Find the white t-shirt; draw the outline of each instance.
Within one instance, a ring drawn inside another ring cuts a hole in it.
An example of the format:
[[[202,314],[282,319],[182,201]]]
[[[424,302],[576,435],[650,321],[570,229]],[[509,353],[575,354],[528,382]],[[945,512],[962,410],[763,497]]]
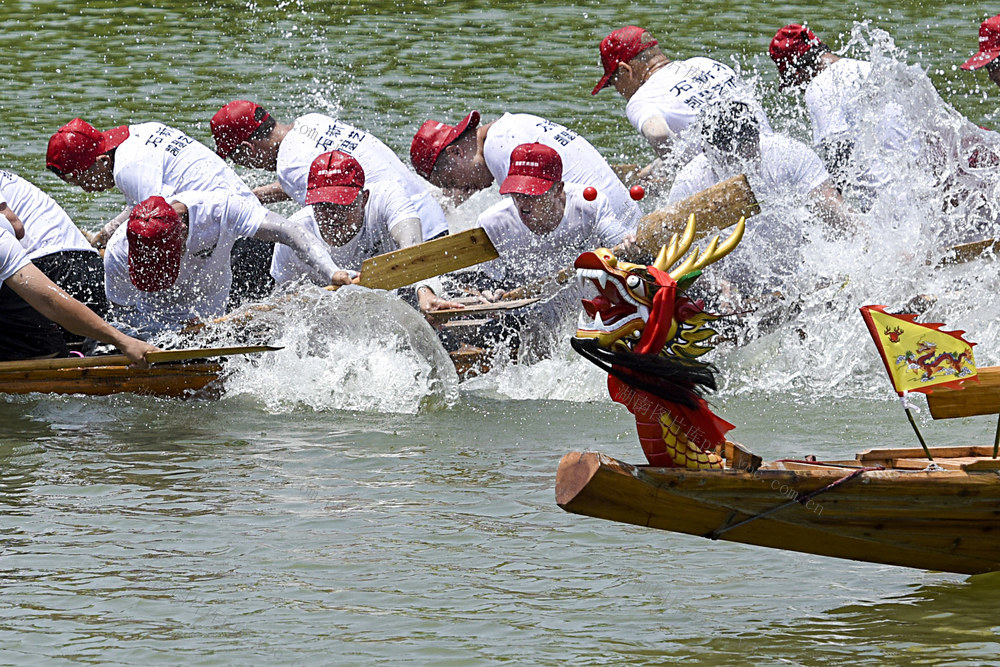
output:
[[[857,129],[860,118],[864,82],[870,74],[872,69],[871,63],[848,58],[842,58],[826,66],[806,87],[805,100],[811,121],[814,145],[818,146],[826,139],[834,135],[851,132]]]
[[[324,245],[335,265],[347,270],[360,270],[363,261],[371,257],[398,249],[398,245],[391,235],[392,230],[403,221],[417,217],[412,202],[401,189],[388,182],[365,184],[370,196],[364,211],[364,221],[358,233],[343,246]],[[291,248],[283,244],[275,244],[270,273],[279,284],[305,276],[318,285],[324,286],[329,284],[329,277],[325,278],[300,259]],[[308,206],[295,213],[289,220],[304,227],[321,239],[322,235],[313,213],[313,206]]]
[[[235,172],[215,152],[176,129],[157,122],[149,122],[128,126],[129,137],[116,148],[114,162],[114,181],[132,207],[151,196],[158,195],[167,198],[184,191],[227,191],[259,203],[252,191]]]
[[[751,164],[728,167],[712,161],[707,154],[700,154],[683,167],[675,179],[668,197],[669,204],[686,198],[739,173],[745,173],[752,190],[759,201],[766,203],[794,197],[801,205],[811,192],[831,178],[822,161],[808,146],[787,136],[776,134],[760,136],[760,160]]]
[[[22,268],[31,262],[30,260],[13,233],[4,228],[0,228],[0,282],[5,281]]]
[[[862,147],[853,153],[853,173],[849,174],[853,184],[871,189],[875,193],[895,180],[900,172],[899,162],[908,163],[916,157],[920,149],[920,142],[902,107],[897,102],[865,99],[877,91],[867,89],[867,80],[872,71],[872,63],[846,58],[841,58],[827,66],[810,82],[805,91],[805,100],[811,119],[814,145],[818,147],[827,139],[844,136],[856,145],[860,143]]]
[[[448,231],[448,225],[444,212],[421,179],[405,165],[392,150],[375,136],[322,114],[312,113],[298,118],[280,144],[277,160],[277,179],[283,190],[295,201],[304,206],[310,166],[319,155],[335,150],[343,152],[355,158],[364,170],[366,185],[385,182],[396,183],[411,200],[421,222],[423,238],[427,240]]]
[[[65,211],[54,199],[37,187],[14,173],[0,169],[0,203],[5,203],[18,217],[23,223],[25,232],[20,244],[32,260],[57,252],[75,250],[98,252],[90,244]],[[0,223],[6,229],[14,233],[6,218],[0,215]]]
[[[631,198],[627,189],[599,152],[585,139],[573,131],[561,125],[534,115],[507,113],[490,125],[484,144],[484,159],[498,186],[502,183],[508,174],[511,152],[519,145],[529,143],[540,143],[557,150],[562,160],[564,182],[594,187],[606,197],[621,224],[636,226],[641,215],[638,205]]]
[[[673,133],[679,136],[696,121],[699,115],[705,107],[721,100],[735,99],[747,103],[753,110],[760,123],[762,135],[772,132],[767,116],[759,102],[755,99],[751,90],[729,66],[705,57],[695,57],[681,61],[672,61],[652,74],[631,97],[626,106],[626,115],[637,131],[641,132],[643,125],[652,117],[661,117]]]
[[[610,248],[622,242],[626,234],[635,232],[635,225],[623,224],[614,213],[607,198],[602,193],[593,201],[584,200],[582,193],[586,186],[565,182],[566,204],[564,215],[556,229],[544,236],[535,234],[524,225],[519,216],[512,197],[506,197],[482,213],[475,224],[483,228],[499,253],[499,258],[479,265],[477,269],[492,279],[522,284],[548,276],[572,264],[581,252],[602,247]]]
[[[205,192],[194,191],[177,193],[167,198],[169,202],[180,201],[188,207],[189,229],[176,283],[168,289],[152,292],[139,291],[131,282],[128,266],[127,224],[121,225],[111,237],[104,257],[107,297],[114,304],[128,308],[121,319],[145,333],[178,327],[192,319],[215,317],[223,314],[232,283],[230,257],[233,244],[238,238],[255,236],[267,213],[265,208],[241,196],[222,190]]]

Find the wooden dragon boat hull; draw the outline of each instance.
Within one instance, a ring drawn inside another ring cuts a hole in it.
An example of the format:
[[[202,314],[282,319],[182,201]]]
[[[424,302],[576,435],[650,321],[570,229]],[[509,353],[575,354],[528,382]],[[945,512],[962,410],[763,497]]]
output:
[[[939,470],[926,470],[928,462],[919,449],[877,450],[861,453],[856,461],[821,463],[781,461],[768,463],[755,470],[747,468],[702,471],[629,465],[599,453],[572,452],[564,456],[557,471],[556,498],[560,507],[572,513],[709,538],[867,562],[969,574],[1000,571],[1000,461],[988,457],[993,448],[931,448]]]
[[[124,365],[10,371],[0,372],[0,393],[16,394],[39,393],[97,395],[107,395],[121,393],[132,393],[165,397],[187,397],[199,392],[210,392],[222,369],[222,364],[213,362],[198,362],[194,363],[169,363],[155,364],[147,368],[136,368]]]

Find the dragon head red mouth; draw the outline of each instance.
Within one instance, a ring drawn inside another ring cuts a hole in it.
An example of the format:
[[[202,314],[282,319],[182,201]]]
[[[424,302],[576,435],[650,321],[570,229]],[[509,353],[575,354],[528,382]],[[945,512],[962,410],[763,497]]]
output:
[[[576,338],[597,338],[600,346],[609,347],[631,336],[634,340],[639,337],[649,315],[650,300],[646,296],[646,281],[638,273],[645,270],[642,266],[618,260],[610,250],[602,249],[581,254],[574,264],[582,288],[596,291],[594,297],[582,299],[583,312],[580,316]]]

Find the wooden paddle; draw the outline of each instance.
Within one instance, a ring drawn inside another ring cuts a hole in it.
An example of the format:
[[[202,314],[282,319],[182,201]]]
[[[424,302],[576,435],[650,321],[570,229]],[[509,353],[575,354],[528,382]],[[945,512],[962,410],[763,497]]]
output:
[[[661,247],[668,244],[672,235],[682,233],[691,214],[695,215],[698,234],[714,229],[723,229],[735,224],[742,218],[748,218],[760,212],[760,207],[745,175],[740,174],[710,187],[691,196],[645,216],[640,220],[636,235],[636,244],[646,253],[656,255]]]
[[[655,256],[663,245],[667,245],[674,234],[682,234],[690,216],[694,213],[697,233],[726,228],[735,224],[742,218],[746,218],[759,213],[760,208],[755,196],[745,176],[741,174],[721,182],[665,208],[648,214],[640,219],[636,234],[636,245],[646,254]],[[548,282],[563,284],[575,276],[575,269],[569,267],[561,270],[556,275],[524,287],[511,290],[503,298],[520,299],[535,293]],[[613,251],[617,256],[624,248],[618,245]]]
[[[514,300],[505,300],[494,303],[474,303],[468,304],[463,308],[443,309],[426,313],[427,317],[435,321],[446,321],[456,317],[475,315],[480,316],[489,315],[504,311],[518,309],[537,302],[539,297]]]
[[[361,270],[358,284],[367,288],[390,290],[410,285],[420,281],[498,258],[498,253],[483,229],[479,227],[446,236],[364,260]],[[335,285],[326,289],[336,289]]]
[[[989,251],[996,252],[1000,246],[1000,240],[991,238],[987,238],[976,241],[960,244],[953,246],[949,249],[952,254],[942,259],[938,264],[939,267],[948,265],[964,263],[980,257]]]
[[[91,357],[25,360],[0,362],[0,373],[5,372],[33,370],[48,370],[66,368],[79,368],[109,366],[129,366],[132,362],[124,355],[106,355]],[[271,346],[239,346],[235,347],[192,348],[151,352],[147,354],[147,361],[152,364],[174,362],[279,350],[283,348]]]

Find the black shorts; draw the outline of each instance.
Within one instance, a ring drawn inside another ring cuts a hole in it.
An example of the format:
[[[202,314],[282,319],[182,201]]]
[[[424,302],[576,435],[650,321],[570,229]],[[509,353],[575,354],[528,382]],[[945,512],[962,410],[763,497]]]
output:
[[[69,294],[103,318],[106,317],[109,307],[105,291],[105,276],[103,260],[97,252],[82,250],[67,250],[54,253],[32,260],[33,264],[46,276]]]
[[[4,283],[0,288],[0,361],[7,361],[55,355],[61,357],[68,356],[69,352],[59,327],[39,313]]]
[[[231,252],[232,285],[226,311],[230,311],[247,302],[259,301],[267,297],[274,288],[275,282],[269,273],[274,244],[251,237],[237,239]]]

